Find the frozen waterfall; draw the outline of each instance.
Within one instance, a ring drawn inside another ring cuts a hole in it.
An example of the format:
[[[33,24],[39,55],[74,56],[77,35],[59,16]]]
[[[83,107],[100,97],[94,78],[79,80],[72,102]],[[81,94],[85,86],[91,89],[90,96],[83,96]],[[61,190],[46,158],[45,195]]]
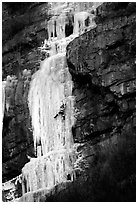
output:
[[[87,12],[77,12],[72,19],[72,14],[68,8],[59,14],[52,17],[47,24],[49,39],[44,41],[44,44],[42,48],[43,52],[47,52],[49,57],[47,58],[41,63],[40,68],[33,76],[31,81],[28,99],[29,108],[32,121],[34,143],[34,147],[37,158],[33,158],[26,164],[22,170],[22,188],[23,194],[43,188],[51,188],[60,183],[68,180],[73,181],[75,174],[73,167],[75,160],[74,148],[72,132],[72,127],[74,124],[74,100],[72,93],[73,84],[71,75],[70,75],[66,61],[66,48],[67,44],[80,34],[84,32],[86,27],[93,26],[93,16]],[[65,28],[69,28],[68,32]]]
[[[32,122],[34,141],[34,147],[36,152],[37,158],[31,159],[31,161],[25,165],[26,166],[22,169],[23,179],[23,194],[29,191],[33,191],[42,188],[48,187],[52,187],[57,184],[68,180],[66,179],[73,180],[74,175],[73,168],[74,159],[73,146],[72,127],[74,123],[74,118],[72,90],[73,85],[70,74],[67,67],[65,53],[59,53],[52,56],[45,60],[41,65],[41,69],[34,74],[31,84],[28,98],[29,102],[29,106],[30,112],[32,118]]]
[[[55,185],[59,183],[64,182],[68,180],[72,181],[74,179],[75,173],[73,170],[73,166],[75,158],[73,148],[72,127],[74,123],[74,100],[72,94],[73,82],[67,66],[65,49],[69,39],[65,40],[61,40],[57,40],[50,42],[51,44],[50,57],[44,60],[41,64],[40,70],[39,70],[33,75],[31,83],[28,97],[28,101],[32,123],[34,142],[34,147],[37,157],[38,158],[32,158],[30,162],[26,164],[22,170],[23,180],[22,184],[23,194],[30,191],[34,191],[38,189],[45,188],[51,188]]]
[[[71,132],[71,128],[74,122],[73,111],[72,82],[71,77],[66,64],[66,58],[64,53],[60,53],[50,57],[43,62],[39,71],[34,74],[29,93],[29,107],[32,118],[32,122],[34,139],[34,145],[36,152],[39,145],[41,148],[41,155],[47,155],[47,153],[51,151],[55,151],[62,148],[70,148],[73,143]]]

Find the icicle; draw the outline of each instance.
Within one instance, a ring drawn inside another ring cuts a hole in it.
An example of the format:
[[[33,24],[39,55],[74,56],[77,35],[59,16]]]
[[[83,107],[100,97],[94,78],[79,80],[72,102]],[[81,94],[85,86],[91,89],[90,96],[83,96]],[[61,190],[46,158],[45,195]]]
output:
[[[94,15],[84,11],[80,12],[79,12],[74,15],[74,28],[73,33],[76,34],[82,34],[85,30],[85,29],[89,27],[90,28],[92,28],[97,25],[95,24],[94,19]]]
[[[6,107],[7,113],[9,111],[10,103],[10,99],[12,92],[12,86],[11,77],[9,76],[7,76],[6,84],[5,95],[6,103]]]
[[[6,81],[3,81],[2,84],[2,123],[3,125],[3,120],[5,109],[5,91],[6,85]]]
[[[65,38],[65,25],[66,15],[63,13],[58,17],[56,25],[57,34],[57,38],[60,39]]]

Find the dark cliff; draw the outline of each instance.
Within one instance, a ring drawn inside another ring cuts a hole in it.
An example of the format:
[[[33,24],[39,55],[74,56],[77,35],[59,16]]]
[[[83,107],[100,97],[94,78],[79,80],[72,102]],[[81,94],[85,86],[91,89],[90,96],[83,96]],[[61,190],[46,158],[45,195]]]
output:
[[[75,142],[84,144],[80,151],[84,152],[84,162],[86,161],[90,167],[87,173],[90,177],[88,180],[94,189],[94,195],[91,196],[94,201],[126,201],[135,200],[135,172],[136,168],[135,163],[135,145],[136,117],[135,113],[136,109],[135,105],[136,93],[136,42],[136,9],[136,3],[105,3],[98,7],[96,19],[97,27],[94,29],[85,33],[71,42],[67,48],[67,57],[68,65],[72,74],[74,83],[75,83],[73,93],[76,99],[76,123],[73,129],[73,134]]]
[[[38,48],[42,43],[42,42],[46,37],[47,39],[46,21],[48,17],[47,13],[48,9],[48,4],[39,2],[28,3],[18,2],[17,3],[12,2],[3,3],[3,9],[2,18],[3,16],[2,25],[3,25],[2,30],[3,34],[2,41],[2,52],[3,56],[2,60],[3,68],[3,80],[5,76],[13,74],[18,75],[18,71],[19,72],[24,69],[31,69],[33,74],[39,67],[40,58]],[[19,67],[19,61],[20,63],[20,70]],[[19,56],[21,58],[18,60]]]
[[[136,4],[127,2],[125,3],[104,3],[96,9],[96,20],[97,27],[91,30],[86,32],[73,40],[67,47],[67,61],[74,84],[73,94],[75,97],[75,112],[76,122],[72,130],[74,141],[77,147],[78,163],[79,169],[76,181],[55,187],[51,193],[47,191],[26,195],[35,201],[115,201],[135,201],[136,197],[136,150],[135,152],[136,134],[136,18]],[[2,60],[3,66],[3,80],[8,75],[17,75],[18,82],[14,89],[14,93],[11,100],[12,104],[10,111],[4,115],[2,141],[3,155],[3,181],[9,180],[20,174],[21,169],[28,160],[27,155],[33,156],[33,139],[30,118],[27,103],[27,96],[29,88],[29,82],[26,86],[26,79],[22,77],[22,69],[30,69],[32,74],[39,68],[40,62],[43,57],[39,54],[38,48],[47,36],[46,22],[45,20],[49,18],[47,14],[48,7],[47,3],[22,3],[19,7],[19,3],[3,3],[3,56]]]
[[[3,7],[2,12],[3,17],[2,22],[2,34],[3,32],[2,41],[2,76],[3,80],[9,75],[16,75],[17,84],[11,89],[13,90],[8,90],[11,94],[10,100],[12,104],[8,112],[5,112],[3,123],[2,144],[2,151],[3,149],[2,160],[3,164],[2,167],[3,177],[3,181],[11,179],[21,173],[21,169],[28,160],[27,155],[33,156],[33,138],[32,133],[29,113],[27,103],[27,98],[29,87],[29,83],[22,75],[22,71],[25,69],[29,69],[32,74],[39,69],[40,63],[42,56],[40,55],[38,47],[39,47],[47,36],[47,32],[45,28],[46,23],[48,6],[47,3],[36,3],[11,2],[6,2],[1,6]]]

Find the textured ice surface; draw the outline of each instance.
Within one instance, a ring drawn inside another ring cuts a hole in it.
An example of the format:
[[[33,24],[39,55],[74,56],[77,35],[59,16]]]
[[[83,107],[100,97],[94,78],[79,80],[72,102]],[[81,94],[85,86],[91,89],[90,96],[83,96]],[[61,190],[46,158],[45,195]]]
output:
[[[95,27],[96,25],[94,21],[94,15],[89,13],[85,11],[83,11],[81,12],[75,13],[74,18],[74,28],[73,33],[76,34],[83,34],[81,33],[85,32],[86,29],[89,29]]]
[[[3,123],[3,119],[5,110],[5,93],[6,81],[3,81],[2,84],[2,121]]]
[[[65,38],[62,32],[59,38],[53,38],[49,37],[48,41],[45,41],[43,48],[51,47],[49,48],[50,57],[46,59],[41,63],[40,70],[33,75],[31,83],[28,97],[28,101],[32,122],[34,142],[34,146],[37,158],[32,158],[30,162],[26,164],[22,170],[23,178],[23,185],[22,183],[23,194],[30,191],[34,191],[43,188],[51,188],[55,185],[62,182],[69,180],[73,180],[75,175],[73,171],[74,157],[73,146],[72,127],[74,123],[74,99],[72,95],[73,82],[67,66],[66,59],[66,52],[65,54],[66,45],[71,41],[72,37]],[[54,28],[49,28],[52,30]]]
[[[61,53],[54,55],[47,59],[41,64],[41,68],[33,77],[30,88],[29,95],[29,104],[30,112],[32,117],[32,121],[34,140],[35,151],[37,146],[41,145],[42,149],[42,155],[46,155],[50,151],[64,147],[70,147],[72,144],[71,128],[74,122],[73,111],[72,83],[71,76],[68,70],[66,63],[66,58],[64,53]]]

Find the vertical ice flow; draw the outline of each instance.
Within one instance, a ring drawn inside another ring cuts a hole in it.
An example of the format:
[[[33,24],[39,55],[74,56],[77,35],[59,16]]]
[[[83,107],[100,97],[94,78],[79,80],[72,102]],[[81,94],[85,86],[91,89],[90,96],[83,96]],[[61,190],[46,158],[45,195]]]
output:
[[[93,16],[87,12],[80,12],[75,14],[74,19],[72,23],[73,27],[72,32],[69,36],[66,36],[65,28],[67,28],[66,23],[69,23],[68,15],[65,11],[60,13],[62,14],[53,16],[49,21],[47,25],[49,38],[45,42],[43,48],[51,56],[42,62],[38,71],[33,75],[28,96],[28,101],[32,123],[34,142],[34,147],[37,158],[32,158],[30,162],[26,164],[22,170],[23,180],[22,188],[23,190],[23,194],[27,192],[43,188],[51,188],[60,183],[69,180],[73,180],[75,173],[73,167],[75,158],[73,148],[73,144],[72,127],[74,123],[74,99],[72,95],[73,82],[66,62],[66,47],[68,43],[80,34],[84,32],[86,27],[93,26]]]

